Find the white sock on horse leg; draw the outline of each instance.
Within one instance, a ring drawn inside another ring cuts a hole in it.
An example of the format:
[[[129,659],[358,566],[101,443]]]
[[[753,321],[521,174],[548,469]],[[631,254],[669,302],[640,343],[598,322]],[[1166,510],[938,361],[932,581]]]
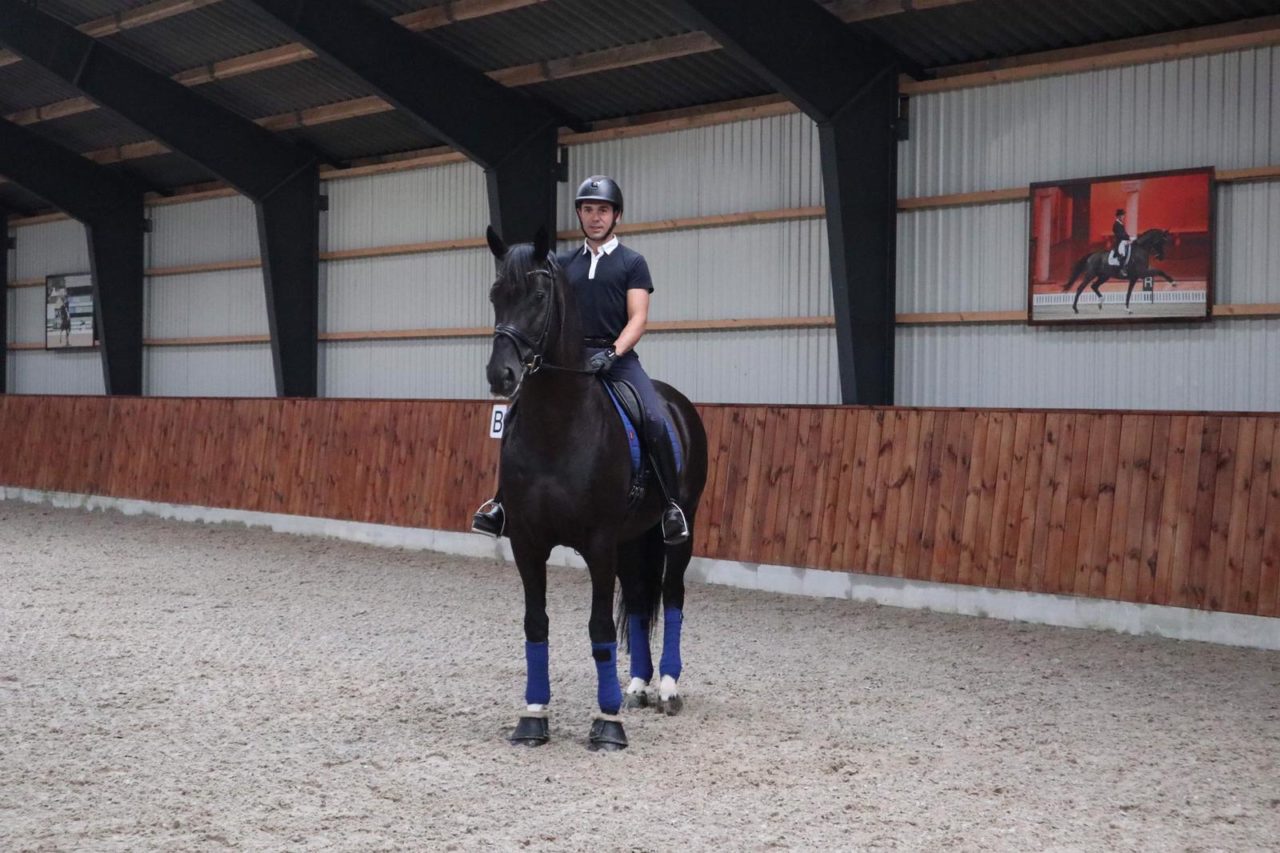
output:
[[[660,682],[659,692],[661,699],[665,701],[678,694],[678,689],[676,680],[670,676],[663,675]]]
[[[639,694],[644,692],[647,686],[647,682],[637,677],[633,677],[626,689],[626,693],[629,695]]]

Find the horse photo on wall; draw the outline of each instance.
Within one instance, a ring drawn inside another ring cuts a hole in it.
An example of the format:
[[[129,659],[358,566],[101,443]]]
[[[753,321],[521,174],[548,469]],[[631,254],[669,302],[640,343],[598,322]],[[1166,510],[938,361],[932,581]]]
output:
[[[45,349],[57,349],[91,348],[97,345],[92,279],[89,273],[56,275],[46,276],[45,321]]]
[[[1031,184],[1028,323],[1148,322],[1158,320],[1192,321],[1209,319],[1212,309],[1214,168],[1207,167],[1177,171],[1114,176]]]

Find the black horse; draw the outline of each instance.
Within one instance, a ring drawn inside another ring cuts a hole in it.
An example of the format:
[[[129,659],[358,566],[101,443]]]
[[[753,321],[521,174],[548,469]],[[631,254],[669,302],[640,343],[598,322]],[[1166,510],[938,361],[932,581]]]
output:
[[[619,712],[623,699],[617,675],[617,627],[625,621],[630,643],[632,676],[626,695],[627,707],[647,706],[653,669],[649,649],[650,632],[661,605],[665,617],[657,703],[671,715],[683,706],[678,691],[685,571],[692,555],[693,537],[679,545],[665,546],[660,527],[661,500],[653,487],[636,507],[628,507],[633,474],[626,432],[602,381],[581,368],[585,361],[581,323],[566,279],[551,253],[546,231],[540,231],[534,243],[508,246],[489,228],[488,244],[499,261],[499,274],[489,293],[497,321],[487,375],[491,392],[514,399],[501,448],[500,487],[507,513],[507,531],[524,589],[527,679],[525,712],[511,737],[513,743],[535,746],[547,742],[550,687],[547,665],[546,561],[554,545],[575,548],[587,562],[592,588],[589,634],[597,672],[600,713],[590,726],[589,748],[611,750],[627,747]],[[691,527],[705,482],[707,462],[706,434],[694,406],[674,388],[655,382],[684,453],[677,491]],[[615,578],[621,582],[621,597],[614,623]]]
[[[1170,232],[1163,229],[1151,229],[1144,232],[1131,243],[1129,258],[1125,268],[1128,285],[1125,302],[1125,311],[1132,311],[1129,307],[1132,292],[1138,279],[1158,275],[1177,287],[1177,282],[1164,271],[1150,266],[1150,258],[1163,259],[1166,245],[1170,240]],[[1100,285],[1113,277],[1119,277],[1120,268],[1110,264],[1107,249],[1083,256],[1074,266],[1070,277],[1061,289],[1068,291],[1079,278],[1079,283],[1072,305],[1074,312],[1078,313],[1078,302],[1085,287],[1091,287],[1099,299],[1098,306],[1102,311],[1103,301]]]

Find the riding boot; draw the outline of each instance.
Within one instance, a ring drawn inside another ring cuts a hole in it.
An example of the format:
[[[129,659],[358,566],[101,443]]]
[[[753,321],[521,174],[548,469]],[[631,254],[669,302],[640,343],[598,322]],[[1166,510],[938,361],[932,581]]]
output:
[[[481,506],[473,516],[472,531],[496,538],[500,538],[504,534],[505,526],[505,513],[499,494]]]
[[[668,436],[661,439],[650,442],[648,447],[651,466],[666,504],[661,521],[664,542],[669,545],[680,544],[689,538],[690,532],[685,514],[679,504],[677,492],[679,482],[677,476],[674,449]]]

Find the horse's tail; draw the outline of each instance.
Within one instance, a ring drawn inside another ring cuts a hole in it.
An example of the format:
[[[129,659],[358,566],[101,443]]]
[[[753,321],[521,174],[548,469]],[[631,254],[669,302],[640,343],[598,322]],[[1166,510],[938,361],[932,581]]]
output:
[[[1077,262],[1073,268],[1069,278],[1062,287],[1063,292],[1069,290],[1084,271],[1089,261],[1090,255],[1085,255]]]
[[[666,550],[659,524],[634,541],[619,545],[619,561],[628,560],[637,568],[638,578],[636,586],[639,593],[639,601],[631,603],[631,611],[643,615],[647,620],[650,636],[657,624],[662,602],[662,595],[666,558]],[[616,599],[615,620],[620,650],[630,652],[630,635],[628,621],[628,604],[619,587],[619,594]],[[625,556],[621,549],[635,549]]]

